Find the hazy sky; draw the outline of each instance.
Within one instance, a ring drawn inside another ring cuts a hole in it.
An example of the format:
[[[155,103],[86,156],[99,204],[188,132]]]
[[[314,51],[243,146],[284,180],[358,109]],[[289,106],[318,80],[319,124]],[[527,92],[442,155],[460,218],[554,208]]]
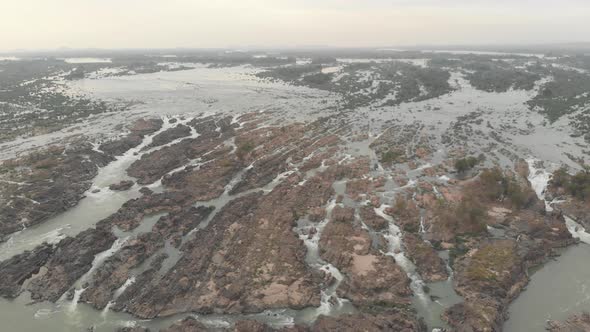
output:
[[[590,41],[590,0],[303,0],[0,0],[0,50],[69,47],[79,48],[96,47],[102,48],[175,47],[234,47],[259,46],[263,47],[326,46],[384,46],[430,44],[466,44],[533,43]]]

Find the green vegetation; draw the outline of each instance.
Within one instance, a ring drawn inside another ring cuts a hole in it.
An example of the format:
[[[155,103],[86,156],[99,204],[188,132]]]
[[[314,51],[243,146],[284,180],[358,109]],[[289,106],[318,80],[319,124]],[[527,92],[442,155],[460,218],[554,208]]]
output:
[[[506,176],[499,168],[491,168],[483,171],[480,175],[479,180],[481,184],[481,188],[478,189],[478,192],[471,192],[472,196],[481,196],[486,199],[491,200],[508,201],[513,208],[519,209],[524,207],[531,201],[533,193],[525,188],[522,187],[515,178]]]
[[[513,247],[509,244],[505,243],[492,243],[480,248],[471,258],[469,265],[466,270],[466,275],[471,279],[487,281],[497,281],[507,274],[504,272],[511,270],[516,264],[516,254]]]
[[[425,100],[441,96],[453,90],[448,82],[450,75],[448,71],[440,68],[426,68],[398,61],[386,63],[354,63],[344,66],[342,75],[336,83],[332,81],[334,75],[321,73],[322,65],[318,63],[334,62],[334,58],[326,58],[307,65],[292,65],[273,68],[256,75],[261,78],[278,79],[292,84],[308,86],[338,93],[344,97],[344,108],[349,109],[370,105],[376,101],[383,100],[383,105],[397,105],[405,102]]]
[[[255,148],[254,144],[251,142],[244,142],[237,147],[236,154],[240,160],[243,160],[247,154],[248,154],[254,150]]]
[[[473,70],[473,72],[468,74],[467,78],[476,89],[489,92],[505,92],[512,88],[516,89],[529,90],[533,89],[536,81],[540,80],[541,76],[535,73],[528,72],[524,70],[517,70],[507,63],[490,61],[482,63],[473,63],[466,66],[466,69]]]
[[[390,164],[402,162],[405,156],[405,155],[402,151],[396,150],[388,150],[381,155],[381,162],[386,164]]]
[[[572,113],[585,107],[590,103],[590,77],[589,75],[569,70],[554,69],[552,72],[553,80],[543,85],[541,92],[528,103],[530,107],[536,109],[543,114],[546,115],[550,122],[554,122],[564,115]]]
[[[466,172],[466,171],[474,168],[480,161],[478,158],[471,156],[470,157],[458,159],[455,161],[454,166],[457,171],[457,172],[462,173]]]
[[[485,207],[474,197],[470,196],[466,196],[457,204],[450,204],[441,200],[435,211],[435,215],[438,217],[440,225],[446,230],[450,231],[454,234],[463,235],[476,235],[486,232],[486,225],[487,215]]]
[[[332,74],[317,73],[313,73],[315,74],[310,74],[303,77],[303,82],[312,87],[316,87],[331,83],[332,78]]]
[[[565,168],[561,168],[554,173],[551,181],[551,185],[561,188],[565,189],[568,194],[573,196],[581,200],[590,201],[590,166],[585,165],[583,170],[574,175],[570,175]]]

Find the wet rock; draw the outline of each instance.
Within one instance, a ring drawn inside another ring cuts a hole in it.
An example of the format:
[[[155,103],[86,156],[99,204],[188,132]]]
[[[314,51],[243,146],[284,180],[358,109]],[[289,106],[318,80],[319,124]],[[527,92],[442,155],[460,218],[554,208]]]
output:
[[[84,197],[84,193],[91,187],[91,182],[98,172],[98,168],[108,164],[112,158],[99,152],[94,151],[91,144],[83,143],[73,143],[66,148],[57,146],[50,147],[45,150],[33,153],[17,159],[3,161],[2,166],[5,171],[0,176],[0,180],[5,180],[0,188],[0,241],[4,240],[8,234],[13,233],[27,227],[39,224],[73,207]]]
[[[210,330],[207,327],[192,317],[188,317],[176,323],[166,329],[162,329],[161,332],[206,332]]]
[[[216,158],[220,155],[226,154],[232,149],[223,145],[223,139],[218,135],[212,136],[202,135],[196,138],[188,138],[170,146],[166,146],[151,152],[142,155],[140,159],[133,162],[127,170],[129,175],[138,179],[138,184],[150,184],[160,179],[168,173],[186,164],[192,159],[201,158],[201,162],[205,162]]]
[[[127,128],[133,133],[142,136],[148,135],[160,130],[163,124],[163,120],[159,118],[154,118],[150,119],[141,119],[137,120]]]
[[[586,312],[585,313],[572,315],[566,320],[562,322],[557,321],[553,320],[547,322],[547,330],[551,332],[577,332],[590,331],[590,314]]]
[[[160,234],[154,233],[144,233],[139,235],[135,238],[127,241],[123,247],[105,261],[93,276],[90,284],[81,295],[80,300],[82,302],[88,303],[98,309],[103,309],[111,301],[116,290],[123,286],[130,277],[130,271],[137,267],[158,250],[164,247],[164,243]]]
[[[118,156],[122,155],[129,150],[138,146],[142,143],[144,137],[157,131],[162,127],[163,123],[162,119],[139,119],[128,127],[130,133],[124,137],[101,144],[99,147],[100,150],[112,156]]]
[[[314,325],[312,326],[311,331],[316,332],[340,331],[351,332],[363,331],[370,332],[390,331],[411,332],[426,332],[426,327],[416,317],[411,311],[402,309],[385,309],[380,312],[374,313],[362,313],[337,317],[320,316]]]
[[[26,251],[7,260],[0,262],[0,279],[3,281],[0,284],[0,296],[7,298],[16,298],[21,292],[21,287],[25,281],[35,274],[37,274],[54,252],[54,249],[52,245],[44,243],[31,251]]]
[[[233,331],[238,332],[271,332],[275,330],[266,325],[260,322],[253,320],[239,320],[234,326],[234,327]]]
[[[100,150],[112,156],[120,156],[129,150],[140,145],[143,141],[143,137],[135,134],[131,134],[124,137],[101,144],[99,147]]]
[[[150,195],[154,193],[150,188],[146,187],[143,187],[139,189],[139,191],[142,195],[146,196]]]
[[[354,226],[354,208],[342,208],[338,206],[333,209],[332,219],[325,227],[319,242],[320,254],[323,259],[335,265],[346,276],[338,290],[339,294],[351,300],[353,304],[363,306],[377,303],[391,305],[404,305],[409,304],[411,293],[409,286],[409,280],[403,270],[396,264],[392,258],[372,251],[371,246],[371,240],[369,234],[358,225]]]
[[[305,247],[292,228],[299,215],[305,215],[310,208],[324,205],[332,195],[333,172],[309,179],[303,186],[293,186],[302,179],[294,174],[266,195],[252,194],[232,200],[216,215],[208,226],[195,233],[194,237],[186,242],[181,249],[185,253],[176,264],[159,280],[145,284],[141,291],[132,299],[128,299],[124,306],[126,310],[140,317],[167,316],[187,311],[202,312],[259,312],[267,309],[288,307],[298,309],[310,306],[318,306],[320,302],[318,287],[305,262]]]
[[[414,201],[401,195],[398,195],[392,207],[386,209],[385,213],[394,217],[398,226],[403,230],[407,232],[418,232],[420,229],[420,211],[418,207]]]
[[[388,224],[387,220],[376,214],[375,209],[371,206],[362,206],[359,211],[361,217],[364,223],[372,229],[376,231],[380,231],[386,228]]]
[[[152,138],[152,142],[146,146],[146,150],[147,149],[167,144],[172,142],[175,140],[185,137],[190,136],[191,132],[191,128],[182,124],[180,124],[172,128],[166,130],[156,135]]]
[[[142,327],[125,327],[117,329],[117,332],[150,332],[150,330],[146,328]]]
[[[446,269],[446,265],[431,245],[427,243],[417,236],[407,232],[403,237],[403,242],[406,249],[406,254],[412,261],[416,265],[417,271],[425,282],[434,282],[448,279],[448,274]]]
[[[140,159],[133,162],[127,170],[127,174],[138,179],[136,183],[143,185],[151,184],[159,179],[167,173],[181,166],[186,164],[189,160],[185,153],[187,142],[183,142],[167,147],[142,155]]]
[[[491,331],[500,330],[506,316],[505,310],[512,299],[517,296],[528,281],[525,262],[518,254],[516,241],[509,240],[493,240],[481,244],[479,248],[473,250],[455,264],[456,277],[455,282],[455,290],[465,298],[465,302],[451,307],[445,314],[445,318],[452,327],[461,330],[469,329],[481,331]]]
[[[242,167],[241,163],[232,155],[227,155],[226,157],[217,159],[198,168],[189,168],[164,177],[162,181],[163,185],[174,190],[182,190],[191,195],[195,201],[208,201],[222,195],[230,181],[235,177]]]
[[[48,301],[55,302],[83,275],[90,270],[94,259],[97,254],[110,248],[115,240],[115,236],[111,232],[99,228],[84,231],[74,237],[65,238],[56,245],[54,252],[52,256],[45,265],[47,271],[41,276],[32,280],[28,287],[33,301]]]
[[[270,183],[281,173],[286,170],[287,166],[286,162],[289,157],[290,153],[284,153],[282,154],[274,154],[261,159],[255,162],[252,166],[243,176],[241,180],[230,192],[230,194],[234,195],[248,190],[262,187]]]
[[[153,232],[159,233],[164,239],[172,239],[178,237],[178,240],[189,232],[194,229],[212,213],[215,207],[208,207],[200,206],[196,208],[192,206],[177,212],[173,212],[160,218],[153,227]],[[175,247],[179,247],[176,244]]]
[[[134,182],[130,180],[124,180],[120,182],[115,184],[111,184],[109,187],[110,190],[117,191],[125,191],[131,188],[134,184]]]
[[[180,192],[164,192],[162,193],[157,193],[130,200],[123,204],[119,210],[110,216],[98,222],[97,227],[109,229],[109,231],[114,225],[124,231],[130,231],[139,225],[145,216],[165,211],[179,211],[192,203],[190,196]]]

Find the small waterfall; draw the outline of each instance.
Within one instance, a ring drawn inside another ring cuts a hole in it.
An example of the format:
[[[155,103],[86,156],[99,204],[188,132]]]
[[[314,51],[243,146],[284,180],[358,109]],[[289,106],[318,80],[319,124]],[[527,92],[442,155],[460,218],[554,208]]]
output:
[[[424,218],[422,215],[420,218],[420,225],[419,232],[422,234],[426,233],[425,232]]]
[[[586,231],[584,227],[569,217],[568,216],[564,216],[564,217],[566,221],[566,225],[568,230],[574,238],[578,238],[581,242],[583,242],[587,244],[590,244],[590,234]]]
[[[121,238],[114,241],[113,245],[109,249],[104,251],[100,253],[95,256],[91,268],[74,284],[77,286],[74,291],[74,295],[72,300],[68,308],[70,312],[75,311],[80,297],[86,288],[82,287],[88,279],[101,264],[108,258],[120,250],[125,243],[129,237]]]
[[[69,306],[68,307],[68,311],[71,312],[75,312],[81,295],[85,290],[87,288],[79,288],[74,291],[74,294],[71,302]]]
[[[374,211],[380,216],[388,221],[389,227],[388,232],[384,236],[389,245],[388,251],[385,254],[394,258],[396,262],[406,273],[411,280],[410,287],[419,300],[426,306],[430,300],[424,290],[424,282],[415,270],[416,268],[414,264],[404,255],[402,244],[402,234],[400,229],[394,222],[392,217],[384,213],[384,210],[390,206],[384,204],[379,208],[375,208]]]
[[[109,301],[101,313],[101,316],[106,317],[106,316],[110,309],[114,304],[117,298],[130,286],[135,282],[135,276],[130,276],[132,277],[128,278],[122,286],[116,290],[111,301]]]
[[[326,218],[316,225],[310,224],[301,226],[296,228],[299,237],[304,243],[307,249],[306,261],[312,268],[323,271],[333,277],[335,282],[327,288],[321,291],[321,298],[320,306],[314,309],[309,315],[310,320],[313,321],[321,315],[329,315],[333,310],[344,309],[346,304],[350,302],[346,299],[340,298],[336,296],[336,291],[340,284],[344,278],[340,271],[333,265],[322,260],[319,254],[319,241],[324,228],[329,223],[333,210],[337,204],[333,198],[328,204],[326,208]],[[309,235],[312,229],[315,229],[315,233],[310,237]],[[335,299],[335,304],[332,303],[334,297]]]
[[[529,174],[528,179],[533,189],[537,195],[539,199],[545,202],[546,210],[551,211],[552,209],[549,202],[545,201],[545,191],[552,176],[552,173],[549,172],[542,168],[537,168],[536,166],[539,161],[533,158],[526,159],[529,167]]]
[[[552,176],[552,173],[548,172],[544,169],[536,168],[537,160],[531,158],[526,160],[529,165],[529,176],[528,178],[539,199],[544,200],[547,211],[553,211],[551,204],[554,203],[562,202],[564,201],[555,200],[549,203],[545,198],[545,191]],[[568,216],[564,216],[566,222],[566,226],[572,237],[576,238],[585,243],[590,244],[590,233],[586,232],[586,229],[581,225]]]

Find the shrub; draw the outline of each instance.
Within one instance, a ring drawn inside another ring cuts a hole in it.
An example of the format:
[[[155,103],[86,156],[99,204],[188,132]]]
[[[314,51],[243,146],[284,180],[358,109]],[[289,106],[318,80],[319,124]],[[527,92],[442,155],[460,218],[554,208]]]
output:
[[[475,157],[471,156],[469,157],[455,160],[455,168],[459,173],[463,173],[473,168],[479,163],[479,159]]]
[[[569,194],[581,200],[590,200],[590,166],[585,165],[583,170],[574,175],[570,175],[565,168],[561,168],[554,173],[551,181],[551,185],[562,188]]]
[[[388,164],[398,162],[400,158],[404,154],[400,151],[396,150],[388,150],[388,151],[382,154],[381,157],[381,162],[384,163]]]
[[[529,201],[530,196],[526,189],[521,186],[516,179],[506,176],[498,167],[490,169],[484,170],[479,177],[481,187],[478,192],[472,192],[473,196],[479,196],[486,199],[493,200],[503,200],[507,199],[513,207],[519,209],[525,206]]]
[[[243,143],[237,147],[236,153],[239,159],[242,160],[243,160],[246,155],[254,150],[255,147],[253,143],[251,142],[245,142]]]

